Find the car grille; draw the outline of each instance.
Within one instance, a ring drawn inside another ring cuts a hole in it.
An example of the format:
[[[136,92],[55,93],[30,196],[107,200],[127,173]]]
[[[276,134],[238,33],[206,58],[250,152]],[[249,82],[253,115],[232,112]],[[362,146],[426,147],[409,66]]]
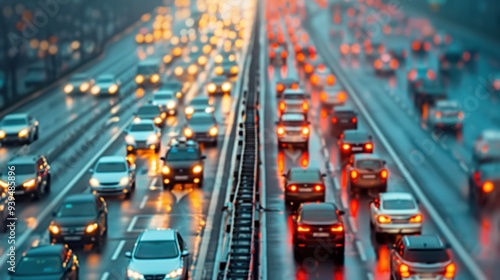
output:
[[[185,175],[183,174],[187,175],[191,173],[191,169],[186,167],[187,168],[179,168],[173,169],[173,172],[177,175]]]
[[[7,132],[6,137],[13,138],[17,138],[18,137],[18,133],[8,133]]]
[[[110,182],[106,183],[99,183],[103,186],[111,186],[118,185],[118,182],[113,182],[109,183]]]
[[[139,147],[143,147],[147,145],[147,142],[145,141],[136,141],[136,145]]]
[[[66,234],[83,234],[85,229],[85,227],[61,227],[61,233]]]
[[[144,278],[147,280],[163,280],[165,278],[166,274],[157,274],[155,275],[144,275]]]

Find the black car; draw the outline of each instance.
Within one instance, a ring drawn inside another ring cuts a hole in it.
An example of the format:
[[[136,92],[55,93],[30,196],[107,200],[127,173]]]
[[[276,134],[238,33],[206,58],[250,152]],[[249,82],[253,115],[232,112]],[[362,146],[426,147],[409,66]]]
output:
[[[53,219],[50,224],[49,231],[51,243],[60,243],[81,245],[92,244],[95,249],[99,251],[101,250],[108,231],[108,212],[106,202],[102,197],[92,194],[77,194],[69,196],[62,203],[58,210],[53,213]]]
[[[41,155],[36,156],[21,156],[12,158],[8,163],[4,174],[2,174],[2,178],[0,181],[0,185],[5,190],[14,187],[9,185],[8,182],[9,172],[15,174],[15,195],[24,195],[31,196],[33,200],[37,200],[41,198],[42,194],[50,192],[51,184],[51,175],[50,166],[46,158]]]
[[[474,171],[470,174],[469,179],[469,198],[473,206],[489,207],[493,207],[500,202],[500,162],[492,162],[488,163],[484,163],[476,167]]]
[[[160,159],[164,162],[161,170],[164,189],[169,190],[177,183],[195,183],[200,189],[203,185],[203,161],[206,157],[202,153],[198,143],[192,140],[188,140],[184,138],[177,138],[171,140],[165,156]]]
[[[3,188],[0,188],[0,232],[4,232],[7,231],[8,220],[7,219],[9,216],[8,206],[9,202],[8,198],[9,198],[8,192]]]
[[[452,71],[457,69],[463,67],[465,63],[463,60],[463,55],[465,51],[464,51],[463,47],[457,44],[452,44],[448,46],[439,57],[439,69],[441,74],[447,75],[451,74]]]
[[[475,140],[473,149],[472,158],[473,165],[477,166],[485,163],[492,162],[500,162],[500,130],[488,129],[481,132],[479,136]]]
[[[353,109],[347,106],[337,106],[333,111],[331,115],[330,130],[333,136],[339,137],[344,131],[349,129],[353,130],[357,129],[358,125],[358,121],[357,114]]]
[[[344,224],[341,216],[345,214],[344,211],[338,209],[334,203],[304,203],[299,206],[296,219],[294,217],[293,240],[294,256],[299,257],[306,249],[314,249],[314,253],[319,248],[323,248],[327,247],[335,250],[335,259],[337,263],[344,264],[345,238]]]
[[[183,88],[183,84],[177,81],[168,81],[164,83],[163,84],[159,90],[172,91],[175,93],[175,97],[180,100],[181,99],[182,99],[184,95],[182,90]]]
[[[300,82],[299,81],[297,78],[292,78],[288,77],[288,78],[279,79],[276,84],[276,88],[275,86],[276,92],[276,97],[280,99],[283,93],[286,89],[299,89]]]
[[[436,74],[434,70],[425,65],[418,65],[417,67],[412,69],[408,71],[407,76],[407,89],[410,94],[412,94],[417,87],[422,83],[422,80],[435,80],[436,78]]]
[[[79,262],[76,254],[66,245],[57,244],[53,245],[42,245],[31,248],[22,256],[14,272],[9,271],[12,280],[74,280],[79,279]]]
[[[305,169],[297,167],[291,167],[283,177],[285,178],[284,187],[285,204],[288,206],[291,205],[298,205],[303,202],[325,201],[325,185],[324,178],[327,174],[322,174],[318,168],[309,168]]]
[[[146,104],[142,106],[141,106],[134,115],[134,121],[147,120],[153,120],[156,126],[160,127],[164,127],[165,121],[167,117],[167,113],[163,111],[161,106],[157,105],[150,104]]]
[[[345,130],[338,141],[338,146],[340,151],[339,155],[340,163],[345,165],[352,154],[367,153],[373,153],[373,149],[374,147],[371,135],[364,131],[352,130]]]
[[[415,106],[419,111],[423,111],[425,107],[431,107],[435,105],[438,101],[442,100],[446,100],[448,96],[446,89],[442,82],[435,80],[428,80],[426,79],[417,84],[414,90],[411,94],[411,98]]]
[[[399,280],[406,279],[455,279],[456,267],[447,251],[447,247],[437,236],[431,235],[405,235],[393,244],[390,254],[390,269],[391,279],[395,279]]]

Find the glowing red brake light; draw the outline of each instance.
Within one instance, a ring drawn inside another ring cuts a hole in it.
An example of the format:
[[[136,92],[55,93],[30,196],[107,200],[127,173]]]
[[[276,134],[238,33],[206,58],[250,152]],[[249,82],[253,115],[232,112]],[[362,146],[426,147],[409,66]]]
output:
[[[382,179],[387,179],[388,175],[388,171],[384,169],[384,170],[381,171],[380,175]]]
[[[329,75],[327,78],[327,83],[330,85],[334,85],[336,81],[335,76],[333,75]]]
[[[351,170],[350,175],[351,179],[357,179],[359,175],[357,171],[355,170]]]
[[[428,79],[433,80],[434,80],[436,76],[434,72],[435,71],[433,71],[429,69],[427,72],[427,75]]]
[[[383,64],[381,60],[378,59],[374,61],[374,68],[379,69],[381,69],[383,66]]]
[[[298,53],[296,57],[297,61],[300,62],[304,62],[305,60],[305,55],[302,53]]]
[[[431,44],[429,42],[425,42],[423,45],[423,47],[425,51],[429,51],[431,47]]]
[[[393,69],[397,69],[399,67],[399,63],[396,59],[392,59],[390,63],[390,67]]]
[[[334,117],[331,119],[332,123],[337,123],[338,121],[339,120],[335,117]]]
[[[373,148],[373,144],[371,143],[366,143],[365,145],[365,149],[370,150],[374,149]]]
[[[291,89],[298,89],[298,84],[295,83],[291,85]]]
[[[314,190],[314,191],[319,192],[323,190],[323,186],[319,185],[315,185]]]
[[[493,182],[489,181],[488,181],[484,182],[484,183],[482,187],[483,192],[486,193],[490,193],[494,190],[495,186],[494,186]]]
[[[286,109],[286,106],[285,102],[281,101],[279,105],[280,110],[283,111]]]
[[[288,52],[286,51],[282,51],[281,54],[282,59],[283,58],[287,58],[288,54]]]
[[[463,54],[463,60],[467,62],[468,61],[471,59],[471,54],[467,51],[466,50]]]
[[[336,226],[332,226],[331,229],[332,232],[343,232],[344,230],[343,226],[342,225],[338,225]]]
[[[343,150],[346,151],[350,149],[352,147],[348,144],[343,144],[342,147]]]
[[[409,79],[407,80],[414,81],[417,77],[417,73],[415,69],[411,70],[408,74],[407,78]]]
[[[421,46],[421,43],[418,41],[414,41],[412,44],[412,48],[415,52],[416,51],[420,50]]]
[[[306,226],[298,226],[297,229],[298,232],[309,232],[310,230],[310,228]]]
[[[276,91],[280,92],[284,90],[284,85],[282,84],[277,84],[276,87]]]
[[[269,55],[270,55],[271,58],[274,58],[276,54],[275,53],[274,51],[270,51]]]
[[[454,278],[455,276],[456,271],[456,267],[454,263],[451,263],[447,265],[445,271],[445,278]]]
[[[289,191],[294,192],[298,191],[297,190],[297,186],[295,185],[291,185],[288,187]]]
[[[356,123],[357,122],[357,118],[355,117],[354,116],[351,120],[352,123]]]

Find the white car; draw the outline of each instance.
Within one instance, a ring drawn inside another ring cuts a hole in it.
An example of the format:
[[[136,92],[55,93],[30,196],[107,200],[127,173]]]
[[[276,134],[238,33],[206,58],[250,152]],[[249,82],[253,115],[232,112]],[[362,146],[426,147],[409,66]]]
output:
[[[154,150],[156,154],[160,151],[161,147],[161,130],[155,125],[154,121],[143,119],[145,120],[134,121],[129,127],[126,132],[127,134],[125,138],[127,149],[127,154],[133,154],[140,150]]]
[[[301,113],[307,115],[309,108],[309,95],[302,89],[286,89],[283,94],[279,103],[279,111],[282,115],[284,112],[295,113]]]
[[[174,96],[174,91],[170,90],[160,90],[156,92],[155,92],[152,99],[152,104],[156,105],[161,106],[162,110],[171,116],[177,114],[178,101],[177,97]]]
[[[203,111],[207,113],[212,113],[214,112],[214,108],[212,103],[208,97],[204,96],[200,96],[193,98],[189,104],[185,108],[185,113],[189,118],[194,112],[199,111]]]
[[[177,230],[169,229],[159,229],[155,230],[147,230],[141,233],[135,244],[132,252],[126,252],[125,256],[130,259],[127,268],[127,279],[183,279],[187,280],[189,276],[190,259],[186,244],[184,240]],[[161,274],[161,278],[157,277]]]
[[[92,175],[89,183],[91,187],[91,191],[95,194],[99,194],[120,195],[124,194],[127,199],[131,198],[131,193],[135,188],[136,182],[135,165],[130,163],[125,157],[117,156],[106,156],[100,158],[96,164],[94,169],[90,169],[89,171]]]
[[[328,109],[332,109],[336,106],[344,106],[347,99],[347,94],[343,87],[338,84],[336,84],[332,86],[325,86],[321,92],[320,95],[320,103],[322,108]]]
[[[423,216],[413,195],[409,193],[401,192],[388,192],[384,193],[380,193],[370,204],[370,225],[377,238],[382,234],[419,234],[422,232]]]
[[[39,135],[38,125],[38,121],[30,115],[26,114],[10,114],[5,116],[2,120],[0,124],[0,142],[1,144],[13,142],[20,143],[25,143],[29,144],[38,139]]]
[[[120,87],[121,83],[120,82],[114,75],[110,74],[105,74],[97,77],[95,84],[91,89],[91,93],[96,96],[107,95],[116,95],[120,94]]]

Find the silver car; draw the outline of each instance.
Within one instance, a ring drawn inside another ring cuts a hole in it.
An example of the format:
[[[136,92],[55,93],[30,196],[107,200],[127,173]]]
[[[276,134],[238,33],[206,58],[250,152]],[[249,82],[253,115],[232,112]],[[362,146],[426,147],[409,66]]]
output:
[[[321,92],[320,95],[320,101],[321,107],[327,109],[331,109],[335,107],[336,106],[343,106],[345,103],[347,99],[347,94],[346,92],[341,85],[337,84],[336,84],[332,86],[325,86]]]
[[[500,161],[500,130],[489,129],[481,132],[475,141],[474,145],[473,156],[473,164],[478,165],[489,162],[496,162]]]
[[[218,124],[213,114],[204,112],[195,112],[186,122],[183,132],[184,136],[189,139],[193,139],[198,142],[209,143],[216,145],[218,140],[219,131],[218,130]]]
[[[2,144],[10,142],[25,143],[29,144],[38,139],[39,135],[38,125],[38,121],[30,115],[26,114],[10,114],[5,116],[2,120],[0,124],[0,143]]]
[[[116,95],[120,94],[120,87],[121,83],[120,82],[114,75],[110,74],[105,74],[97,77],[95,84],[91,89],[91,93],[96,96],[107,95]]]
[[[189,104],[185,108],[185,113],[187,117],[189,117],[195,112],[199,111],[203,111],[207,113],[213,113],[214,109],[213,104],[209,97],[203,96],[200,96],[193,98]]]
[[[139,120],[132,123],[127,130],[125,139],[127,148],[127,154],[133,154],[139,150],[154,150],[156,154],[161,150],[161,130],[155,125],[154,121],[150,120]]]
[[[155,230],[146,230],[139,236],[135,244],[132,252],[126,252],[125,254],[130,260],[127,266],[126,279],[132,280],[139,279],[188,279],[189,275],[190,259],[186,244],[179,232],[172,229],[159,229]]]
[[[422,230],[423,220],[423,216],[413,195],[409,193],[399,192],[390,192],[386,193],[380,193],[370,204],[370,225],[376,236],[378,239],[383,234],[420,234]]]
[[[388,171],[386,167],[386,162],[378,155],[366,153],[362,153],[360,154],[352,154],[349,160],[348,165],[346,168],[347,180],[347,189],[351,195],[355,194],[361,190],[375,190],[381,192],[387,192]]]
[[[174,91],[172,90],[158,90],[158,91],[154,93],[152,100],[152,104],[155,105],[161,106],[162,110],[168,114],[170,116],[177,115],[178,109],[178,101],[177,97],[174,96]]]
[[[305,116],[303,114],[293,113],[284,113],[276,123],[277,128],[278,149],[282,148],[282,146],[287,144],[294,145],[303,145],[305,150],[307,150],[309,146],[310,126],[310,122],[306,120]]]
[[[100,158],[96,164],[94,169],[89,170],[92,175],[90,181],[91,191],[95,194],[102,194],[119,195],[124,194],[127,199],[131,198],[131,194],[135,188],[136,180],[135,165],[130,163],[126,159],[125,157],[117,156],[106,156]]]
[[[464,114],[460,107],[459,103],[457,101],[445,100],[440,100],[431,108],[429,113],[428,122],[431,128],[436,128],[454,130],[460,130],[462,127],[462,123],[464,118]]]
[[[279,103],[279,111],[281,114],[285,112],[294,113],[298,113],[307,114],[309,110],[309,95],[302,89],[286,89],[283,94]]]

